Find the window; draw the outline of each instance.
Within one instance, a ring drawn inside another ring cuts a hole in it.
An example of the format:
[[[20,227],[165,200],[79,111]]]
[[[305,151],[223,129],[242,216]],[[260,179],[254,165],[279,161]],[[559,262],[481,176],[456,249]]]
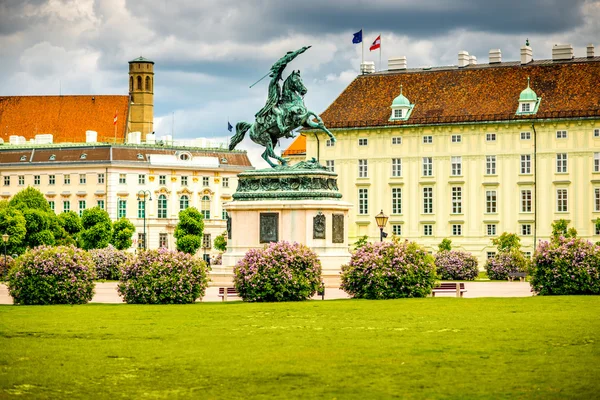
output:
[[[83,213],[83,212],[86,208],[86,201],[84,200],[79,200],[78,204],[79,206],[79,216],[81,217]]]
[[[66,200],[64,201],[63,202],[63,212],[67,212],[70,211],[70,201]]]
[[[462,141],[462,135],[452,135],[451,138],[451,142],[454,143],[461,143]]]
[[[137,248],[140,249],[145,249],[146,247],[146,238],[144,233],[138,233],[138,241]]]
[[[431,187],[424,187],[423,190],[423,213],[426,214],[432,214],[433,212],[433,188]]]
[[[201,202],[201,212],[205,220],[206,219],[210,219],[210,197],[206,195],[202,197]]]
[[[54,175],[49,175],[49,185],[55,185],[56,180],[56,176]]]
[[[556,138],[559,139],[566,139],[567,137],[567,131],[565,130],[560,130],[556,131]]]
[[[452,176],[461,176],[462,174],[462,157],[460,156],[452,156],[451,159],[451,172]]]
[[[53,200],[49,201],[48,201],[50,208],[53,211],[55,211],[55,201],[51,201]]]
[[[430,135],[425,135],[427,136],[423,136],[423,144],[432,144],[433,140],[433,137]]]
[[[490,191],[486,191],[486,213],[496,213],[497,211],[497,193],[494,189]]]
[[[460,224],[453,224],[452,227],[452,235],[455,236],[462,236],[462,225]]]
[[[531,234],[531,224],[522,224],[521,227],[521,235],[524,236],[530,236]]]
[[[596,172],[600,172],[600,152],[596,152],[595,154],[594,152],[594,164],[593,171]]]
[[[335,172],[335,164],[334,160],[326,160],[326,169],[331,172]]]
[[[521,164],[520,173],[523,174],[531,174],[531,155],[527,154],[529,155],[522,155],[520,156]]]
[[[97,200],[97,205],[100,209],[104,210],[105,208],[105,201],[103,200]]]
[[[83,153],[80,155],[80,159],[84,160],[87,159],[87,154],[85,153]]]
[[[126,184],[126,174],[119,174],[119,184]]]
[[[209,233],[205,233],[203,236],[202,247],[205,249],[210,249],[211,247],[212,242],[211,239],[211,234]]]
[[[188,184],[188,176],[181,176],[181,185],[183,186],[187,186]]]
[[[159,178],[159,185],[166,185],[166,175],[160,175]]]
[[[489,251],[488,253],[487,251],[487,258],[488,260],[494,258],[496,254],[497,253],[493,251]]]
[[[126,209],[127,201],[123,199],[119,199],[118,202],[118,218],[121,218],[126,217]]]
[[[401,214],[402,212],[402,189],[400,188],[392,188],[392,214]]]
[[[402,118],[403,114],[403,110],[401,109],[395,109],[394,112],[394,118]]]
[[[79,180],[80,184],[86,184],[87,179],[86,178],[86,174],[80,174],[79,176]]]
[[[432,176],[433,174],[433,164],[432,157],[423,157],[423,176]]]
[[[229,177],[226,177],[222,178],[222,186],[225,188],[229,188]]]
[[[359,159],[358,162],[358,166],[359,168],[358,173],[358,177],[360,178],[364,178],[368,177],[368,163],[366,159]]]
[[[145,208],[145,201],[143,200],[138,200],[138,218],[145,218],[146,211]]]
[[[56,160],[56,155],[54,154],[52,154],[49,158],[50,161],[52,161]]]
[[[64,174],[63,180],[65,185],[69,185],[71,181],[70,176],[69,174],[65,175]]]
[[[521,140],[530,140],[531,138],[531,132],[521,132],[520,136]]]
[[[600,188],[595,188],[594,192],[595,200],[595,206],[594,211],[596,212],[600,212]]]
[[[497,228],[496,224],[487,224],[486,228],[488,237],[489,236],[496,236]]]
[[[97,183],[100,184],[104,184],[105,182],[105,175],[104,173],[101,173],[97,174]]]
[[[204,187],[208,187],[209,185],[209,177],[206,177],[206,176],[202,178],[202,182]]]
[[[222,204],[222,218],[220,219],[227,220],[227,216],[228,214],[224,206],[224,204]]]
[[[4,186],[10,186],[10,176],[4,176]]]
[[[168,248],[168,237],[167,233],[159,233],[159,247],[162,248]]]
[[[452,187],[452,213],[455,214],[462,214],[462,187]]]
[[[392,234],[395,236],[401,236],[402,232],[402,225],[398,224],[392,224]]]
[[[432,236],[433,234],[433,225],[429,224],[425,224],[424,226],[423,224],[423,235],[426,236]]]
[[[189,206],[189,197],[186,195],[182,195],[180,198],[179,202],[180,204],[180,211],[187,209]]]
[[[41,175],[34,175],[34,185],[40,185],[40,180],[41,182],[40,176]]]
[[[392,176],[395,177],[401,177],[402,175],[402,159],[398,158],[393,158],[392,161]]]
[[[559,173],[566,173],[567,171],[567,154],[565,153],[558,153],[556,156],[556,172]]]
[[[359,189],[358,192],[359,201],[358,214],[363,215],[369,214],[368,213],[368,189]]]
[[[594,131],[592,132],[594,132],[593,136],[596,137],[600,137],[600,129],[594,129]]]
[[[528,213],[532,212],[532,191],[529,189],[525,190],[521,190],[521,212]]]
[[[23,186],[25,183],[25,177],[23,175],[19,175],[18,178],[18,184],[19,186]]]
[[[146,183],[146,175],[144,174],[139,174],[138,177],[138,184],[141,185],[145,185]]]
[[[557,192],[557,212],[568,212],[568,196],[567,189],[557,189],[556,194]]]
[[[191,153],[185,152],[180,154],[179,155],[179,160],[183,161],[187,161],[191,160]]]
[[[494,155],[488,155],[490,156],[486,156],[486,174],[489,175],[496,175],[496,156]]]
[[[25,155],[23,155],[20,157],[20,161],[25,161],[27,160],[27,156]]]
[[[162,219],[167,218],[167,199],[166,195],[162,194],[158,197],[158,201],[157,216]]]
[[[396,136],[398,137],[392,137],[392,145],[398,145],[402,144],[402,137]]]
[[[487,133],[486,136],[486,141],[491,142],[495,142],[496,140],[496,133]]]
[[[361,146],[367,146],[368,144],[368,139],[366,138],[359,138],[358,141],[358,145]]]
[[[336,144],[335,143],[333,140],[329,139],[327,139],[326,143],[326,147],[332,147]]]
[[[521,106],[521,112],[530,112],[530,103],[522,103]]]

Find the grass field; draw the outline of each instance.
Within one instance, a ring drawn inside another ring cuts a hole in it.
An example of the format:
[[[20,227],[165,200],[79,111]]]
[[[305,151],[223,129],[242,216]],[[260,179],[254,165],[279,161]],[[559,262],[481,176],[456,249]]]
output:
[[[209,303],[179,306],[90,305],[80,306],[0,306],[0,398],[92,398],[96,399],[215,398],[326,398],[349,399],[392,398],[436,398],[505,399],[597,398],[600,391],[600,297],[533,297],[500,299],[488,298],[473,299],[435,298],[382,301],[317,301],[277,304]]]

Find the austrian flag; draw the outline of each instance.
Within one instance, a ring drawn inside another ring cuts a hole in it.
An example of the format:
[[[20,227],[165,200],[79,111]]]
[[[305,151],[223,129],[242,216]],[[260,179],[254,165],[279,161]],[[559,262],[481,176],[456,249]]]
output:
[[[116,125],[117,123],[118,118],[117,117],[117,111],[115,111],[114,121],[113,124]]]
[[[370,51],[372,51],[380,48],[381,44],[381,35],[379,35],[375,40],[370,47]]]

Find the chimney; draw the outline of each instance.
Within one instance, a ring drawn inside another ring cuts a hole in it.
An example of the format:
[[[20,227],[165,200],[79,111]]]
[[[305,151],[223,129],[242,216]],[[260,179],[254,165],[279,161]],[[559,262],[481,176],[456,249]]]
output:
[[[594,45],[590,43],[587,47],[587,57],[590,58],[594,57]]]
[[[526,45],[521,47],[520,51],[521,63],[522,65],[527,64],[532,61],[533,61],[532,53],[532,49],[529,45],[529,43],[527,39],[526,44]]]
[[[471,55],[469,59],[469,65],[475,65],[477,64],[477,60],[476,56],[472,55]]]
[[[564,45],[554,45],[552,49],[552,57],[553,61],[566,60],[570,60],[574,58],[574,53],[573,48],[571,44],[566,44]]]
[[[489,52],[489,62],[490,64],[497,63],[501,63],[501,50],[499,49],[491,49]]]
[[[407,65],[406,56],[401,56],[403,57],[391,58],[388,61],[388,70],[405,70],[407,69]]]
[[[466,67],[468,64],[469,66],[470,60],[469,54],[467,51],[461,50],[463,51],[459,51],[458,56],[458,67],[461,68]]]
[[[364,74],[370,74],[375,72],[375,63],[372,61],[363,61],[365,62],[361,63],[361,73]]]

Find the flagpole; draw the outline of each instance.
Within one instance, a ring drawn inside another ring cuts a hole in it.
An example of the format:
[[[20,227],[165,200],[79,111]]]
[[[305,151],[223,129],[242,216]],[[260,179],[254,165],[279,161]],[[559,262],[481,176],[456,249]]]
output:
[[[379,59],[380,63],[379,65],[380,65],[379,71],[382,71],[381,53],[382,44],[381,34],[381,32],[379,36],[380,40],[380,45],[379,49],[380,51],[380,55]]]
[[[361,47],[362,49],[361,54],[362,52],[361,59],[361,68],[364,61],[364,28],[361,28],[361,36],[362,34],[361,41]]]
[[[115,121],[113,121],[114,123],[114,142],[116,145],[117,141],[117,125]],[[117,110],[115,110],[115,118],[117,115]]]

